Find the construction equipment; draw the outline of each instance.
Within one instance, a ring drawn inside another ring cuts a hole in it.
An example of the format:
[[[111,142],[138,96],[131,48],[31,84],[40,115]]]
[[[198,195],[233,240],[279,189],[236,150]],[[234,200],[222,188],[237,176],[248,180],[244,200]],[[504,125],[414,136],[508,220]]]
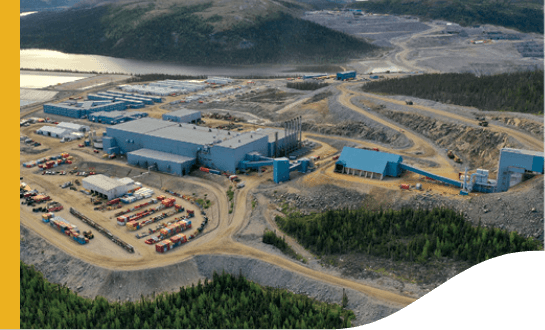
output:
[[[413,102],[409,100],[407,100],[405,101],[406,105],[413,105]]]
[[[87,231],[84,231],[83,233],[84,237],[88,238],[89,239],[93,239],[94,237],[94,235],[91,230]]]
[[[480,121],[479,124],[479,126],[486,127],[488,127],[488,122],[483,120],[484,121]]]
[[[452,150],[448,150],[447,155],[450,159],[454,159],[455,157],[455,155]]]

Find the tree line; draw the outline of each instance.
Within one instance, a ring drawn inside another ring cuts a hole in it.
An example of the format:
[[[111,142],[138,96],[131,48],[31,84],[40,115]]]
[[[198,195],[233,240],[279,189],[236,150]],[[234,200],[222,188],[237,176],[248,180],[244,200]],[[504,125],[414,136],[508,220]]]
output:
[[[428,19],[439,19],[457,23],[463,26],[469,26],[477,24],[486,24],[497,25],[516,29],[522,32],[535,32],[544,34],[543,2],[529,1],[493,1],[471,0],[448,1],[428,0],[421,1],[409,0],[377,0],[379,1],[357,2],[350,7],[364,9],[368,11],[379,13],[403,15],[413,15]]]
[[[210,8],[213,3],[201,3],[196,5],[172,7],[169,13],[157,16],[145,15],[154,8],[153,4],[132,9],[119,6],[107,5],[85,10],[69,10],[61,12],[38,13],[21,18],[20,39],[22,48],[42,48],[80,54],[94,54],[136,59],[193,64],[209,65],[275,63],[324,63],[341,62],[377,50],[376,46],[354,37],[281,12],[255,17],[251,23],[243,21],[223,31],[215,31],[212,23],[219,18],[202,19],[198,14]]]
[[[276,217],[276,222],[282,230],[296,238],[302,245],[319,255],[342,254],[357,252],[397,260],[425,262],[433,258],[448,258],[469,261],[472,265],[503,254],[524,251],[543,250],[543,244],[532,238],[525,238],[514,231],[510,232],[496,228],[487,228],[480,225],[474,226],[464,219],[464,215],[449,209],[439,208],[428,210],[405,208],[399,211],[389,210],[369,211],[363,208],[355,210],[331,210],[324,213],[302,216],[298,213],[293,213],[283,217]]]
[[[20,328],[66,328],[77,329],[84,328],[120,329],[205,328],[244,328],[248,329],[257,328],[279,329],[284,328],[349,328],[354,315],[352,311],[344,309],[337,304],[322,303],[303,295],[297,295],[282,289],[260,286],[240,276],[214,273],[211,281],[205,280],[186,288],[182,287],[178,292],[160,294],[152,300],[143,298],[137,302],[109,302],[104,298],[99,296],[94,299],[83,298],[63,286],[48,282],[39,271],[21,262],[20,267]]]
[[[544,74],[543,70],[509,73],[478,77],[470,73],[425,74],[372,82],[363,85],[362,90],[369,92],[376,92],[411,96],[465,106],[472,106],[482,110],[497,111],[508,111],[539,114],[543,114],[544,106]]]
[[[324,82],[316,82],[311,81],[307,82],[288,82],[286,86],[288,88],[290,88],[302,90],[316,90],[325,87],[329,86],[329,84]]]
[[[262,239],[263,243],[272,245],[276,247],[280,250],[285,254],[297,260],[301,261],[305,263],[307,262],[305,258],[295,252],[291,246],[286,242],[285,237],[281,237],[277,236],[275,231],[267,230],[267,228],[264,232]]]

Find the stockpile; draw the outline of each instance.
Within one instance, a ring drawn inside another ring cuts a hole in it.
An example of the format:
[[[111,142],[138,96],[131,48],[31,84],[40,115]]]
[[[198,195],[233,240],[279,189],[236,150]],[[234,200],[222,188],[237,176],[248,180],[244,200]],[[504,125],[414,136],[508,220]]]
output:
[[[174,236],[173,236],[169,239],[164,240],[156,244],[156,251],[160,253],[164,253],[186,242],[187,242],[187,238],[185,234],[178,234]]]

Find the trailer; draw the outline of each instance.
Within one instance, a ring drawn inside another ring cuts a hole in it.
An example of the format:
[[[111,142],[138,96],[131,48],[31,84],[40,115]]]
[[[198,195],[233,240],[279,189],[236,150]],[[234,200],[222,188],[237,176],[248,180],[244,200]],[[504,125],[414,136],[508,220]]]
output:
[[[191,220],[184,220],[182,216],[182,218],[177,218],[182,220],[180,220],[159,230],[160,234],[155,237],[153,237],[145,241],[146,244],[151,244],[156,243],[189,229],[192,227]]]

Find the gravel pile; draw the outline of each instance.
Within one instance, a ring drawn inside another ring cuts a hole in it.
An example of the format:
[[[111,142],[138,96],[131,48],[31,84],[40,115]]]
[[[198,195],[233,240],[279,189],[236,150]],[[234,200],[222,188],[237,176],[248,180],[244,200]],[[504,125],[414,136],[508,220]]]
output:
[[[304,214],[310,214],[310,212],[322,212],[330,209],[349,208],[354,208],[361,207],[363,202],[367,199],[367,195],[356,191],[341,188],[335,185],[326,184],[320,186],[312,187],[298,193],[287,193],[285,189],[277,189],[275,194],[273,190],[263,191],[264,195],[271,199],[271,202],[281,206],[285,203],[300,210]]]

